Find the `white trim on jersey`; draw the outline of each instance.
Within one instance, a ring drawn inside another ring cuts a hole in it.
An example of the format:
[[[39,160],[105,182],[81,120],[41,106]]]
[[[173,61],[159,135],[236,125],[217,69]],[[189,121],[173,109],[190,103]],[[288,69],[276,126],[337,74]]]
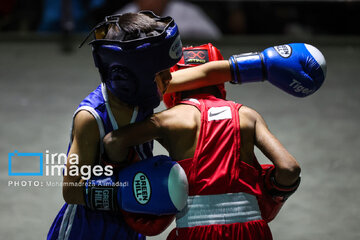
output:
[[[118,129],[118,125],[114,116],[111,110],[110,106],[108,102],[108,95],[106,89],[106,85],[103,83],[102,82],[101,88],[103,97],[105,101],[105,104],[109,118],[113,128],[113,130],[117,130]],[[143,149],[143,145],[142,144],[137,147],[135,147],[136,152],[138,153],[141,159],[145,159],[146,157],[146,155]],[[136,120],[138,115],[139,107],[137,106],[135,107],[134,108],[133,113],[130,122],[130,124],[135,123]]]
[[[135,123],[136,119],[137,119],[139,107],[137,105],[134,109],[132,117],[130,121],[130,123]]]
[[[100,140],[100,153],[102,154],[104,151],[103,143],[103,139],[105,135],[105,131],[102,120],[100,116],[96,111],[95,109],[89,106],[81,106],[83,107],[79,107],[74,114],[74,118],[79,111],[84,110],[85,110],[91,113],[97,122],[99,130]],[[72,138],[71,136],[70,144],[72,144]],[[73,129],[73,124],[72,127]],[[72,128],[71,131],[72,133]],[[74,123],[74,120],[73,121]]]
[[[70,216],[68,225],[67,229],[65,233],[65,239],[63,240],[68,240],[70,235],[74,219],[77,208],[77,205],[75,205],[72,210]]]
[[[147,158],[147,157],[144,151],[144,147],[143,144],[139,144],[141,145],[136,146],[136,150],[139,155],[142,161],[143,160]],[[144,144],[146,144],[145,142]]]
[[[198,99],[192,98],[186,98],[182,100],[185,101],[190,101],[196,104],[200,105],[200,101],[199,103]]]
[[[101,89],[103,97],[105,101],[106,108],[110,119],[111,125],[112,123],[113,130],[117,130],[118,129],[118,125],[114,116],[111,110],[108,100],[108,95],[106,90],[106,86],[103,82],[101,85]],[[133,111],[132,117],[130,123],[134,123],[136,120],[138,114],[138,110],[139,108],[140,107],[136,106]]]
[[[59,234],[57,240],[66,240],[69,238],[72,227],[73,222],[77,206],[76,204],[68,204],[67,208],[64,213],[62,222],[60,227]]]
[[[109,118],[113,128],[113,130],[117,130],[118,129],[118,125],[114,116],[111,110],[108,100],[108,95],[106,90],[106,86],[105,83],[102,83],[101,85],[101,89],[103,97],[105,101],[105,104]]]
[[[68,204],[67,208],[65,211],[61,224],[59,232],[58,240],[66,240],[69,238],[71,231],[77,207],[77,205],[75,204]],[[87,111],[92,114],[96,121],[99,129],[100,141],[100,150],[101,154],[103,153],[104,149],[102,140],[105,135],[105,131],[102,120],[100,116],[96,111],[95,109],[89,106],[82,106],[77,109],[73,115],[73,119],[71,128],[70,133],[70,145],[72,144],[73,138],[72,133],[74,126],[74,119],[77,113],[83,110]]]

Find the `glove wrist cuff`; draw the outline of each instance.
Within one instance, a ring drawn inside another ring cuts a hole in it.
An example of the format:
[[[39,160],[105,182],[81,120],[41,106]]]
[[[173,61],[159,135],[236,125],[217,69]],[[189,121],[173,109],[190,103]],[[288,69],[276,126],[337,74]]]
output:
[[[273,188],[279,191],[285,192],[289,192],[294,191],[298,188],[299,185],[301,180],[300,176],[293,184],[289,186],[285,186],[278,183],[275,178],[274,174],[272,174],[273,176],[272,175],[270,179],[272,182]]]
[[[276,182],[275,177],[275,168],[273,168],[268,171],[270,171],[265,176],[265,186],[270,195],[274,197],[281,197],[283,202],[284,201],[294,193],[297,189],[300,184],[301,180],[300,175],[299,177],[296,181],[296,182],[289,186],[285,186],[280,184]]]
[[[117,184],[114,176],[109,177],[105,176],[101,176],[99,177],[95,177],[86,181],[85,185],[84,194],[86,205],[89,208],[93,210],[114,211],[118,211],[119,207],[118,206],[118,191]]]
[[[249,53],[231,56],[229,59],[230,68],[232,76],[232,81],[229,83],[238,84],[249,82],[253,82],[264,81],[266,73],[265,74],[265,69],[263,66],[263,62],[262,55],[257,52],[253,53]]]

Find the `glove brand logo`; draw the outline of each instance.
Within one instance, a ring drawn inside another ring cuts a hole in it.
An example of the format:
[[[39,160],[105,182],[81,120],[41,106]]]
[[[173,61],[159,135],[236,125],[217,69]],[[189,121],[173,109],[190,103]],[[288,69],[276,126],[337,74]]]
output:
[[[290,46],[288,45],[282,45],[278,46],[275,46],[274,48],[279,54],[281,56],[284,58],[287,58],[291,56],[292,52],[292,50]]]
[[[137,201],[139,203],[143,205],[148,203],[150,199],[151,195],[151,188],[150,183],[147,177],[144,173],[140,172],[135,175],[133,183],[133,187],[135,198]]]
[[[296,93],[300,92],[306,95],[308,95],[312,94],[315,90],[311,90],[302,86],[300,82],[294,79],[293,79],[291,84],[288,85],[293,88]]]
[[[111,208],[110,204],[112,200],[113,196],[113,189],[111,188],[103,188],[101,189],[95,189],[94,193],[93,191],[94,197],[94,204],[96,209],[101,210],[111,210]]]

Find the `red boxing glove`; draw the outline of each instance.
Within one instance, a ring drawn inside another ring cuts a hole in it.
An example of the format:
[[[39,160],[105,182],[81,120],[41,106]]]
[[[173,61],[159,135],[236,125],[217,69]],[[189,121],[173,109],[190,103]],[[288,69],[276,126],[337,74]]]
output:
[[[124,211],[121,211],[123,214],[125,222],[134,230],[137,232],[142,234],[146,236],[154,236],[159,234],[163,232],[172,222],[175,218],[175,214],[171,215],[164,215],[160,216],[147,214],[132,213]]]
[[[272,221],[277,215],[285,202],[297,189],[300,183],[300,178],[291,186],[282,186],[276,182],[274,177],[275,169],[274,165],[267,164],[262,165],[262,177],[264,181],[262,189],[262,196],[258,199],[259,207],[261,211],[263,219],[267,222]]]

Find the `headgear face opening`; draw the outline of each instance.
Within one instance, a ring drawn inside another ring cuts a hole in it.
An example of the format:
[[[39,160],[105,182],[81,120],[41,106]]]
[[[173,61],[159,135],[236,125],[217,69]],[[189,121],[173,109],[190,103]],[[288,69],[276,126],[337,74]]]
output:
[[[160,102],[160,97],[158,94],[155,78],[156,73],[169,68],[176,64],[180,59],[182,55],[182,45],[177,25],[171,17],[160,17],[149,11],[142,11],[137,14],[143,14],[153,19],[157,22],[165,23],[164,29],[156,29],[159,34],[155,36],[147,36],[143,33],[140,33],[140,38],[128,40],[116,40],[104,39],[110,26],[116,26],[122,32],[121,28],[118,23],[119,19],[122,15],[117,15],[107,16],[104,21],[96,26],[89,34],[94,33],[95,39],[89,43],[92,47],[95,64],[99,70],[102,80],[110,91],[114,95],[122,101],[131,105],[149,108],[154,108],[158,106]]]
[[[193,47],[183,47],[183,56],[177,64],[171,68],[171,73],[185,68],[194,67],[212,61],[223,60],[223,57],[218,49],[210,43],[199,46]],[[180,102],[182,98],[181,92],[172,93],[164,94],[163,99],[164,103],[167,108],[171,108]],[[215,86],[217,87],[223,99],[226,99],[226,92],[224,84],[219,84]]]

